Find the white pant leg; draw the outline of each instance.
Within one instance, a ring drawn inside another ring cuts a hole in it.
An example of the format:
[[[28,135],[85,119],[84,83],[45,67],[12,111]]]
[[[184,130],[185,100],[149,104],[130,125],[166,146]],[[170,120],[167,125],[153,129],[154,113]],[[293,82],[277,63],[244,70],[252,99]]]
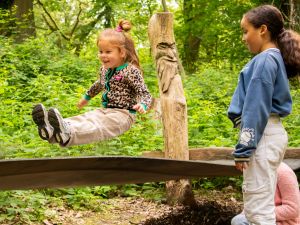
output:
[[[135,120],[135,115],[130,113],[128,110],[123,109],[109,108],[99,109],[84,113],[84,114],[64,119],[69,124],[71,131],[71,138],[66,147],[77,145],[92,143],[97,141],[101,141],[113,138],[122,134],[128,130],[131,127]]]
[[[232,218],[231,223],[231,225],[249,225],[249,223],[246,218],[244,214],[240,213],[242,214],[239,214]]]
[[[244,206],[244,213],[250,225],[276,225],[275,206],[274,202],[276,186],[276,172],[277,168],[283,159],[288,140],[286,132],[282,125],[279,117],[272,116],[269,119],[262,137],[255,151],[250,159],[249,167],[244,172],[243,190]]]

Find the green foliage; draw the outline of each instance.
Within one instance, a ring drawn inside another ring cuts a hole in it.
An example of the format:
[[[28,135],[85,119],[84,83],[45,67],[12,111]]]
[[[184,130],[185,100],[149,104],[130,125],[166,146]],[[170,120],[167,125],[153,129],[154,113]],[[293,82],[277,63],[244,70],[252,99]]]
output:
[[[158,2],[156,1],[142,0],[131,0],[129,1],[122,1],[117,4],[116,4],[114,8],[117,13],[114,16],[115,20],[118,21],[118,19],[123,18],[130,20],[133,24],[132,37],[134,38],[136,45],[148,45],[147,29],[148,29],[147,25],[150,18],[158,8]],[[121,8],[125,9],[127,10],[121,11],[123,10],[119,11],[117,10]],[[138,9],[138,13],[136,13],[136,9]]]
[[[15,26],[15,18],[12,18],[11,15],[10,11],[5,9],[0,9],[0,34],[3,35],[9,35],[13,33]]]
[[[0,223],[5,225],[5,221],[10,220],[14,221],[18,221],[18,224],[29,224],[35,221],[42,221],[45,217],[45,212],[46,206],[50,204],[52,201],[51,197],[46,195],[42,192],[32,191],[14,191],[12,192],[4,191],[0,193]],[[57,198],[55,204],[60,203]]]
[[[60,48],[67,49],[71,49],[78,54],[83,49],[89,45],[91,41],[95,43],[96,35],[104,28],[108,28],[115,27],[120,19],[126,19],[131,21],[134,25],[132,32],[137,45],[144,45],[147,38],[147,24],[150,17],[158,7],[157,1],[141,0],[129,0],[124,2],[120,0],[88,1],[78,1],[70,0],[66,1],[48,0],[46,1],[40,0],[34,9],[35,19],[38,29],[38,33],[41,35],[46,35],[50,34],[51,37]],[[136,9],[139,9],[139,14],[136,13]]]
[[[39,31],[36,39],[29,39],[20,45],[0,35],[0,112],[0,159],[69,156],[125,155],[136,156],[147,150],[163,150],[163,138],[162,125],[154,111],[144,115],[138,115],[137,121],[131,129],[123,135],[112,140],[88,145],[65,148],[49,144],[39,138],[36,127],[31,118],[31,111],[34,104],[41,102],[47,107],[57,107],[65,118],[100,107],[100,98],[96,96],[85,109],[78,111],[76,104],[84,92],[96,79],[99,65],[95,43],[96,34],[100,28],[110,25],[115,26],[118,19],[122,17],[128,18],[134,23],[133,37],[138,46],[138,52],[147,86],[154,97],[159,97],[155,66],[150,54],[147,38],[147,22],[150,17],[160,7],[156,1],[143,0],[126,2],[105,0],[107,1],[79,1],[85,4],[80,23],[70,43],[62,38],[59,32]],[[193,5],[189,15],[181,13],[182,1],[179,1],[179,9],[170,9],[175,11],[175,34],[181,54],[185,53],[184,44],[189,32],[201,37],[200,62],[195,73],[187,75],[183,80],[188,109],[189,147],[227,146],[232,148],[236,143],[238,131],[232,128],[231,122],[227,119],[226,112],[237,81],[239,70],[250,57],[240,43],[239,19],[245,10],[258,2],[241,0],[203,1],[185,1]],[[0,223],[30,224],[55,217],[52,207],[65,207],[79,210],[88,209],[96,211],[101,210],[99,200],[119,196],[141,196],[162,201],[164,197],[163,182],[130,185],[86,187],[82,188],[52,189],[21,191],[0,191]],[[62,31],[67,33],[74,23],[80,5],[74,5],[73,9],[67,0],[59,3],[55,0],[45,1],[45,5],[58,22]],[[300,143],[300,92],[299,85],[296,81],[292,86],[294,105],[292,114],[283,120],[289,134],[289,146],[299,147]],[[220,178],[206,178],[193,181],[193,188],[220,189],[229,186],[239,187],[241,183],[240,177]],[[45,21],[42,21],[42,10],[35,8],[37,26],[45,26]],[[0,25],[9,22],[6,12],[0,10]],[[90,23],[100,13],[104,13],[102,19],[95,24]],[[187,16],[194,18],[187,22]],[[135,14],[138,7],[140,14]],[[107,7],[105,13],[103,4]],[[66,11],[61,11],[64,6]]]
[[[201,70],[203,71],[199,73],[190,75],[185,81],[184,86],[186,93],[188,108],[189,132],[189,146],[231,146],[234,144],[236,135],[237,132],[232,129],[232,124],[227,118],[226,112],[233,92],[235,87],[233,84],[237,82],[238,72],[224,69],[222,70],[211,68]]]
[[[241,39],[240,21],[243,15],[247,10],[256,5],[255,1],[229,0],[216,1],[194,0],[184,0],[182,11],[177,11],[176,18],[178,23],[175,27],[175,31],[180,53],[182,55],[184,63],[188,66],[191,64],[196,65],[208,63],[212,63],[217,64],[221,59],[223,63],[228,63],[231,67],[237,64],[242,64],[245,62],[245,58],[249,58],[249,53],[243,45]],[[191,61],[192,58],[197,59],[197,61]],[[197,46],[199,47],[199,51],[197,51]]]
[[[22,17],[17,17],[14,15],[18,15],[18,11],[16,6],[13,7],[9,9],[6,9],[0,8],[0,35],[7,36],[19,41],[21,40],[20,37],[25,35],[26,31],[26,29],[33,29],[31,22],[31,18],[32,14],[30,13],[23,14]],[[6,3],[9,4],[13,4],[11,3]]]
[[[208,190],[221,190],[228,187],[229,186],[236,188],[240,191],[241,191],[242,181],[242,177],[216,177],[212,178],[202,178],[197,180],[193,180],[192,184],[194,189],[202,188]]]
[[[292,114],[284,118],[283,122],[288,134],[289,138],[289,146],[298,147],[300,146],[300,131],[299,133],[300,125],[300,93],[299,82],[298,85],[291,90],[292,95],[293,99],[293,107]],[[295,88],[297,87],[298,89]]]

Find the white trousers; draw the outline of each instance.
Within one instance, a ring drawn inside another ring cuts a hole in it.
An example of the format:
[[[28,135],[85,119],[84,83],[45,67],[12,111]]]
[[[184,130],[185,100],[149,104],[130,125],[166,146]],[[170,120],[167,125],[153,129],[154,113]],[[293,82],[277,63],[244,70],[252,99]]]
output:
[[[258,144],[257,148],[253,153],[250,159],[249,167],[243,172],[243,179],[244,177],[243,185],[244,213],[250,225],[276,225],[275,206],[274,201],[277,179],[276,172],[277,168],[282,161],[284,156],[288,141],[287,133],[282,125],[280,118],[277,116],[270,116],[262,137]]]
[[[84,113],[84,114],[64,119],[69,124],[71,131],[71,137],[69,142],[65,147],[76,145],[86,144],[109,139],[120,135],[127,131],[132,125],[135,121],[136,116],[125,109],[107,108],[102,108],[94,110]]]

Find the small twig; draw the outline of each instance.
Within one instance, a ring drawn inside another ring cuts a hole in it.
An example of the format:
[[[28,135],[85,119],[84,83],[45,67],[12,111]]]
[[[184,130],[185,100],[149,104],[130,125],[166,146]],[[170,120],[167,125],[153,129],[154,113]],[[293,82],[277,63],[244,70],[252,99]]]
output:
[[[162,0],[162,4],[164,12],[168,12],[167,5],[165,0]]]

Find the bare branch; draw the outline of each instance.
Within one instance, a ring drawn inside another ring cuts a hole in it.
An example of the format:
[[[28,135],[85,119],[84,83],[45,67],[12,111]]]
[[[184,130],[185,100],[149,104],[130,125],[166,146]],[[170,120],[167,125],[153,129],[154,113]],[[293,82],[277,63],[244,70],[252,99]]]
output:
[[[52,31],[56,31],[57,29],[50,24],[50,23],[44,14],[42,12],[42,16],[47,25],[50,29]]]
[[[79,19],[80,15],[82,12],[82,6],[81,8],[82,3],[80,1],[79,4],[79,11],[76,18],[76,21],[70,33],[70,37],[72,37],[79,23]]]
[[[67,40],[70,41],[70,38],[65,35],[59,28],[55,21],[54,20],[51,15],[45,7],[43,3],[39,0],[37,0],[37,2],[42,8],[52,23],[53,25],[54,26],[50,25],[49,21],[46,20],[47,25],[49,26],[52,31],[56,30],[59,31],[62,37]]]
[[[93,27],[89,29],[87,29],[82,33],[81,33],[80,37],[83,37],[88,36],[92,29],[93,28],[94,28],[96,24],[105,14],[105,10],[97,14],[97,17],[93,20],[88,23],[88,24],[82,26],[89,27]]]

